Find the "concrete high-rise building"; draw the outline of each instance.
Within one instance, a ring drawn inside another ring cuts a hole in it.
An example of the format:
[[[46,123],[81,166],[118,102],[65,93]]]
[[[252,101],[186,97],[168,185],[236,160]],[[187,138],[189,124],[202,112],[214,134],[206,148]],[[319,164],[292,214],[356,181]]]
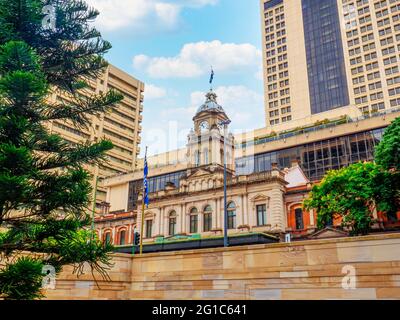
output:
[[[89,171],[93,174],[93,185],[94,187],[98,176],[101,183],[103,178],[132,171],[137,166],[137,158],[140,152],[139,145],[141,141],[140,133],[142,129],[141,124],[142,120],[144,83],[134,78],[112,65],[109,65],[105,71],[100,77],[89,82],[89,88],[82,91],[82,95],[99,94],[112,89],[122,94],[125,98],[107,113],[100,116],[91,116],[91,122],[88,129],[80,129],[75,127],[67,121],[54,121],[49,124],[49,128],[52,132],[60,134],[64,139],[72,143],[88,141],[95,142],[103,138],[110,140],[114,144],[114,148],[107,153],[108,162],[96,167],[88,167]],[[106,191],[100,182],[97,189],[97,207],[102,202],[106,200]],[[60,95],[55,92],[50,99],[54,102],[68,102],[68,97]]]
[[[261,0],[262,32],[265,96],[266,125],[270,130],[277,132],[345,115],[354,116],[385,111],[400,106],[400,0]]]

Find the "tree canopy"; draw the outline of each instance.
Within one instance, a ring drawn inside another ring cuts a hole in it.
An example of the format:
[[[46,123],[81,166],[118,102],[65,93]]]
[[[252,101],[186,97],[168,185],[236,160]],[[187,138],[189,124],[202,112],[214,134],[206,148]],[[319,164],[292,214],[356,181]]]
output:
[[[110,141],[104,140],[94,143],[88,141],[72,144],[48,130],[46,124],[50,121],[66,121],[78,128],[88,128],[91,118],[107,111],[121,100],[122,96],[113,91],[96,95],[87,90],[88,82],[102,73],[107,64],[103,56],[111,47],[89,23],[98,16],[98,12],[79,0],[0,0],[0,295],[7,299],[31,299],[41,297],[42,270],[44,265],[52,265],[58,273],[64,265],[74,265],[76,273],[81,274],[86,263],[106,277],[112,248],[109,244],[103,245],[87,227],[91,221],[89,206],[91,200],[92,188],[90,182],[92,178],[85,166],[96,165],[105,161],[105,152],[113,147]],[[42,26],[42,7],[51,4],[56,10],[56,29],[47,29]],[[54,103],[48,98],[54,92],[67,98]]]
[[[386,129],[382,140],[376,148],[376,162],[357,163],[341,169],[329,171],[318,185],[314,186],[308,197],[303,203],[306,210],[316,209],[317,213],[318,228],[322,228],[331,222],[333,215],[342,216],[342,226],[348,228],[352,234],[367,234],[370,230],[373,223],[373,212],[376,210],[386,214],[388,218],[392,220],[396,219],[396,214],[400,207],[399,202],[400,179],[399,172],[400,124],[400,118],[398,118]]]

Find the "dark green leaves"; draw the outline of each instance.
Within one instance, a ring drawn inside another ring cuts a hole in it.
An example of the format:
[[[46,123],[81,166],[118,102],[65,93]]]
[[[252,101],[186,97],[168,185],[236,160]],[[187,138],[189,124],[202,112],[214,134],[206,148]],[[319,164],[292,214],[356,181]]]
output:
[[[5,295],[6,299],[13,300],[21,300],[34,299],[42,297],[40,290],[42,286],[42,282],[43,276],[42,271],[43,265],[41,261],[28,257],[19,257],[16,262],[7,265],[5,269],[0,272],[0,293]]]
[[[10,299],[32,299],[41,297],[42,265],[51,264],[59,273],[63,265],[72,264],[79,275],[83,273],[85,263],[105,277],[109,265],[111,246],[105,246],[86,228],[91,222],[88,214],[92,191],[91,182],[93,178],[85,168],[106,161],[105,152],[113,148],[110,141],[70,143],[48,130],[49,121],[56,121],[80,128],[89,128],[93,118],[113,108],[123,97],[114,92],[97,95],[85,89],[88,82],[102,73],[107,64],[102,57],[111,45],[102,39],[98,31],[90,27],[89,22],[97,17],[98,12],[88,7],[83,0],[0,0],[0,263],[0,296]],[[42,7],[49,4],[56,8],[56,30],[42,28]],[[49,98],[54,92],[64,97],[55,103]],[[30,258],[21,258],[21,252],[31,253]]]
[[[400,116],[386,129],[384,134],[383,139],[376,149],[376,162],[386,169],[389,170],[393,169],[399,171],[400,171]]]

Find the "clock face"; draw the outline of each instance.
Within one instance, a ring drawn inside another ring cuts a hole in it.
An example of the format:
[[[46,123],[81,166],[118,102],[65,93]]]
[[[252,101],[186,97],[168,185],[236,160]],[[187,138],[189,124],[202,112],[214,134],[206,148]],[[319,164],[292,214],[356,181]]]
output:
[[[209,130],[209,125],[207,121],[204,121],[200,123],[199,127],[201,131],[201,132],[205,132],[205,131]]]

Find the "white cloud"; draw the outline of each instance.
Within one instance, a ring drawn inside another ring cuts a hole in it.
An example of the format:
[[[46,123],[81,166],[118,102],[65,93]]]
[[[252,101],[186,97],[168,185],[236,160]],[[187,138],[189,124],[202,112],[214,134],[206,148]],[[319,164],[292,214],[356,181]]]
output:
[[[234,72],[239,70],[244,67],[252,67],[256,68],[260,65],[261,57],[261,51],[254,46],[250,44],[221,43],[221,41],[215,40],[216,41],[206,42],[189,43],[184,45],[177,56],[171,57],[151,57],[144,55],[138,55],[133,58],[133,64],[136,69],[143,70],[151,77],[156,78],[190,78],[199,76],[209,72],[211,65],[216,72]]]
[[[164,27],[171,28],[175,27],[179,21],[181,11],[186,8],[200,8],[207,5],[215,5],[220,0],[86,0],[88,4],[99,10],[100,14],[95,23],[102,31],[114,31],[132,26],[136,28],[143,29],[157,25]]]
[[[178,19],[179,14],[180,12],[180,8],[176,5],[168,3],[161,3],[161,2],[155,4],[155,10],[157,15],[160,19],[162,23],[169,27],[173,27]]]
[[[144,91],[145,100],[151,100],[160,99],[166,97],[167,93],[167,91],[165,88],[159,87],[155,85],[151,84],[146,84],[145,87],[145,93]]]

